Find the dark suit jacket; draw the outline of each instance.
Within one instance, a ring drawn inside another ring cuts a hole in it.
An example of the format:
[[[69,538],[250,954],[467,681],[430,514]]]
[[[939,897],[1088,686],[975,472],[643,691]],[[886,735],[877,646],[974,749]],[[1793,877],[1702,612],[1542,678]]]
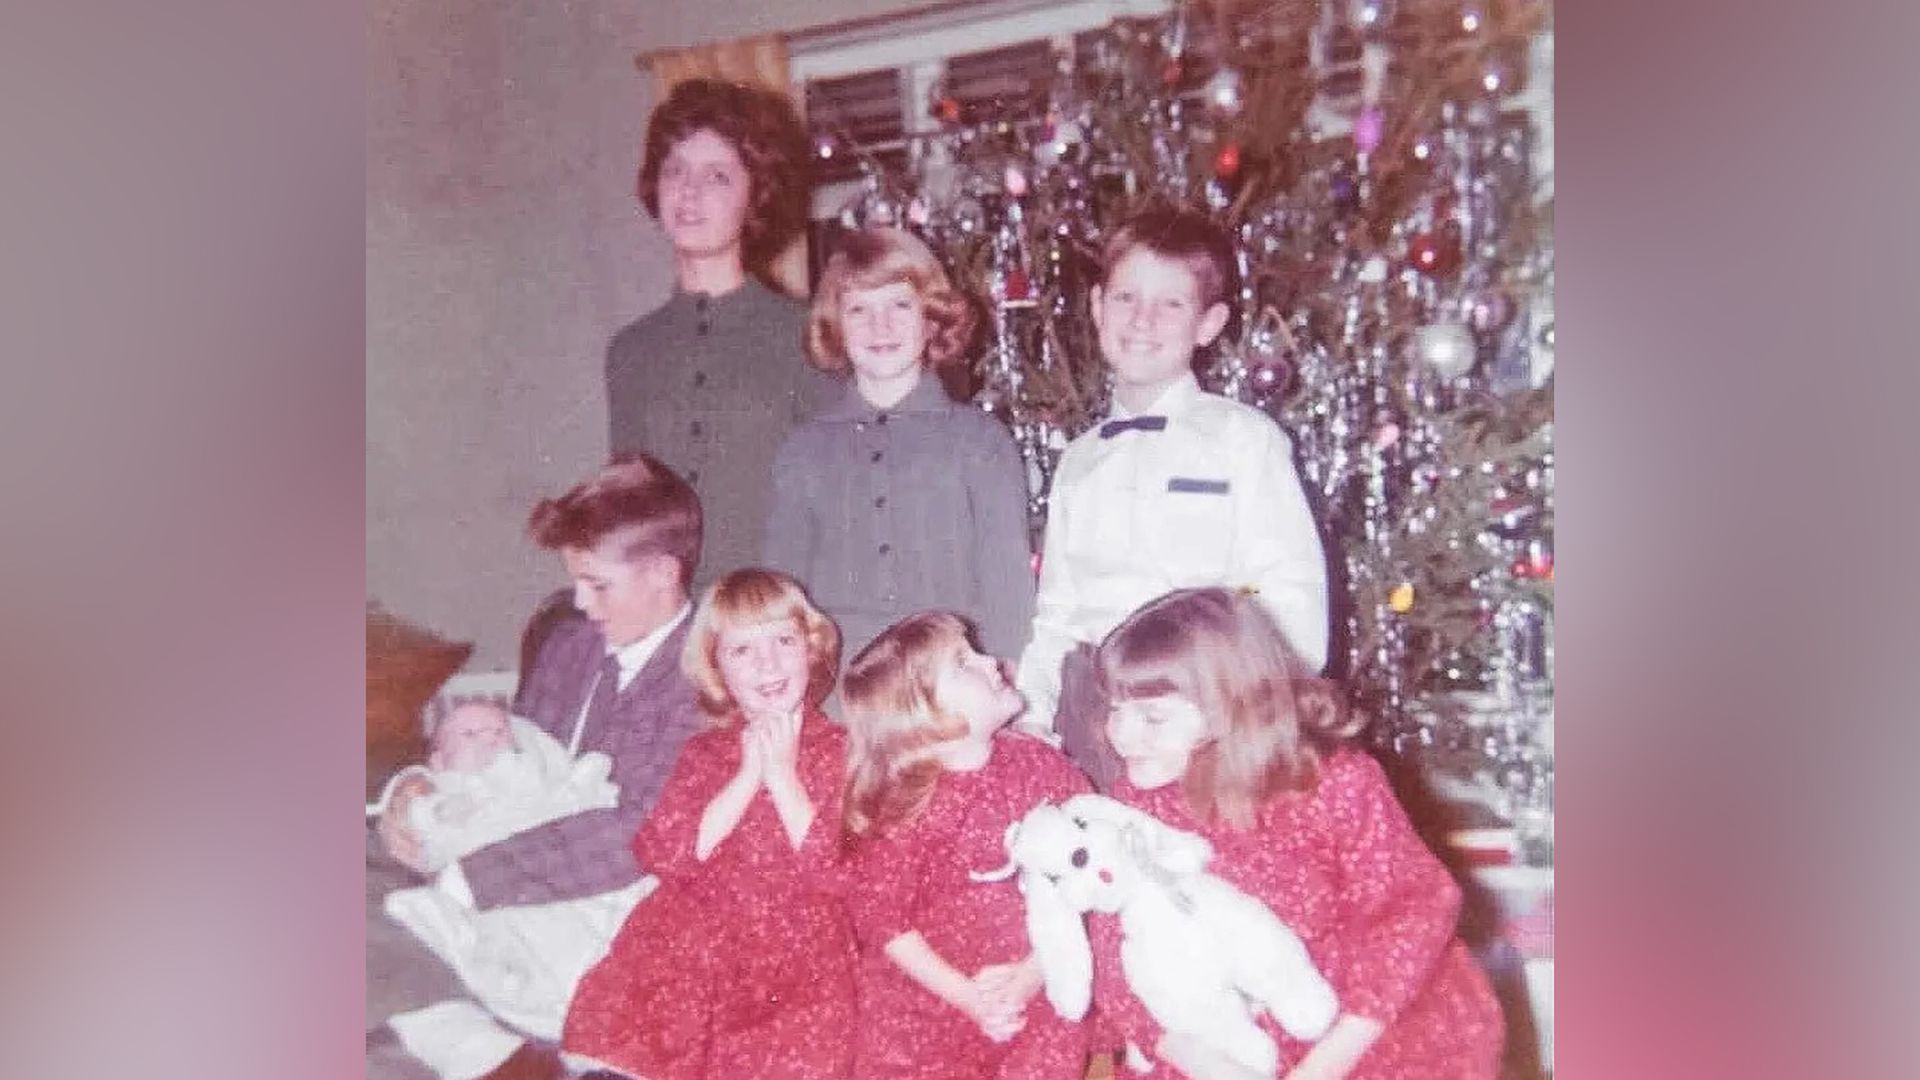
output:
[[[584,812],[527,830],[474,852],[460,861],[479,908],[544,903],[587,896],[624,887],[642,875],[629,847],[640,822],[653,807],[686,739],[704,724],[692,686],[681,671],[680,661],[692,616],[670,634],[617,698],[609,718],[590,721],[581,738],[579,752],[600,751],[612,758],[611,778],[621,789],[616,807]],[[583,618],[573,618],[552,630],[531,672],[523,680],[514,709],[566,745],[608,650],[599,629]]]

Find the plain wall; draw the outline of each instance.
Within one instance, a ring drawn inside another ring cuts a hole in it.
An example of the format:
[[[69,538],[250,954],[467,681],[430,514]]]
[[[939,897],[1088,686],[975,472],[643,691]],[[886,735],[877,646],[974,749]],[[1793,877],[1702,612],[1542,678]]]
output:
[[[557,562],[525,539],[524,522],[534,502],[588,474],[607,453],[602,351],[615,329],[664,301],[671,288],[670,249],[633,194],[641,138],[652,102],[651,78],[633,62],[641,51],[803,28],[925,5],[881,0],[705,0],[695,3],[378,0],[369,29],[366,208],[367,597],[440,633],[477,644],[472,670],[516,666],[520,627],[538,599],[563,583]]]

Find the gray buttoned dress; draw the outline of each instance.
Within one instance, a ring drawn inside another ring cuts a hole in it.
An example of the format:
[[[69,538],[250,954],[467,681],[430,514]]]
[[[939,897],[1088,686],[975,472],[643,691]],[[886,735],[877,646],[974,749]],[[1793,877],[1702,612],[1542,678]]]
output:
[[[763,562],[794,575],[842,630],[844,663],[893,622],[919,611],[942,608],[974,621],[985,652],[1002,657],[1018,657],[1029,633],[1035,593],[1027,526],[1025,470],[1009,433],[999,421],[975,408],[949,400],[936,379],[928,376],[892,408],[875,409],[847,382],[839,400],[790,433],[775,456]]]
[[[839,383],[810,366],[804,357],[805,306],[750,279],[735,291],[713,298],[677,291],[666,304],[624,328],[612,339],[605,359],[611,452],[646,451],[690,481],[702,503],[705,538],[694,585],[701,586],[738,567],[756,565],[766,521],[767,479],[775,452],[793,426],[839,395]]]

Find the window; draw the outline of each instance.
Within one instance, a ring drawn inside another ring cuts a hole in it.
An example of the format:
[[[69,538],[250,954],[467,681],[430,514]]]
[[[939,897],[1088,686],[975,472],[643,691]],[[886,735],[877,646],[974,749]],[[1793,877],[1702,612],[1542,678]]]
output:
[[[807,121],[816,139],[832,139],[834,155],[820,162],[811,215],[818,221],[832,220],[861,193],[859,158],[864,154],[890,170],[939,167],[924,160],[933,145],[923,137],[940,129],[930,112],[937,91],[955,101],[963,112],[994,106],[997,115],[1037,117],[1045,111],[1044,91],[1062,55],[1069,57],[1115,19],[1164,16],[1174,6],[1167,0],[977,0],[943,4],[902,15],[879,16],[792,35],[789,40],[793,77],[804,85]],[[1348,137],[1361,90],[1363,45],[1353,29],[1332,15],[1337,5],[1330,4],[1312,50],[1321,88],[1307,120],[1323,138]],[[1509,58],[1520,85],[1506,108],[1527,113],[1536,133],[1532,141],[1533,174],[1551,192],[1551,138],[1552,30],[1547,31],[1525,55]],[[1212,70],[1190,63],[1180,89],[1197,94]]]

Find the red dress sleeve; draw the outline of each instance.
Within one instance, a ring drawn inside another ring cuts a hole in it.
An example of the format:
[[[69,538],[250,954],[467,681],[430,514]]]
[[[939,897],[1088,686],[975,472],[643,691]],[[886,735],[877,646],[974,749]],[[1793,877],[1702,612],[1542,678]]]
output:
[[[694,854],[699,822],[707,806],[731,774],[723,740],[738,740],[737,731],[727,729],[702,732],[688,740],[654,808],[642,822],[630,844],[639,868],[666,881],[681,878],[697,864]]]
[[[815,878],[818,886],[838,892],[844,888],[845,869],[842,864],[839,839],[842,826],[842,793],[846,753],[845,733],[822,714],[812,712],[804,722],[797,770],[803,789],[816,812],[796,856],[805,873]]]
[[[1390,1024],[1427,981],[1453,938],[1461,900],[1460,887],[1416,833],[1379,764],[1362,751],[1346,751],[1329,761],[1323,779],[1342,881],[1340,900],[1344,912],[1341,934],[1349,961],[1339,973],[1329,972],[1345,1012]]]

